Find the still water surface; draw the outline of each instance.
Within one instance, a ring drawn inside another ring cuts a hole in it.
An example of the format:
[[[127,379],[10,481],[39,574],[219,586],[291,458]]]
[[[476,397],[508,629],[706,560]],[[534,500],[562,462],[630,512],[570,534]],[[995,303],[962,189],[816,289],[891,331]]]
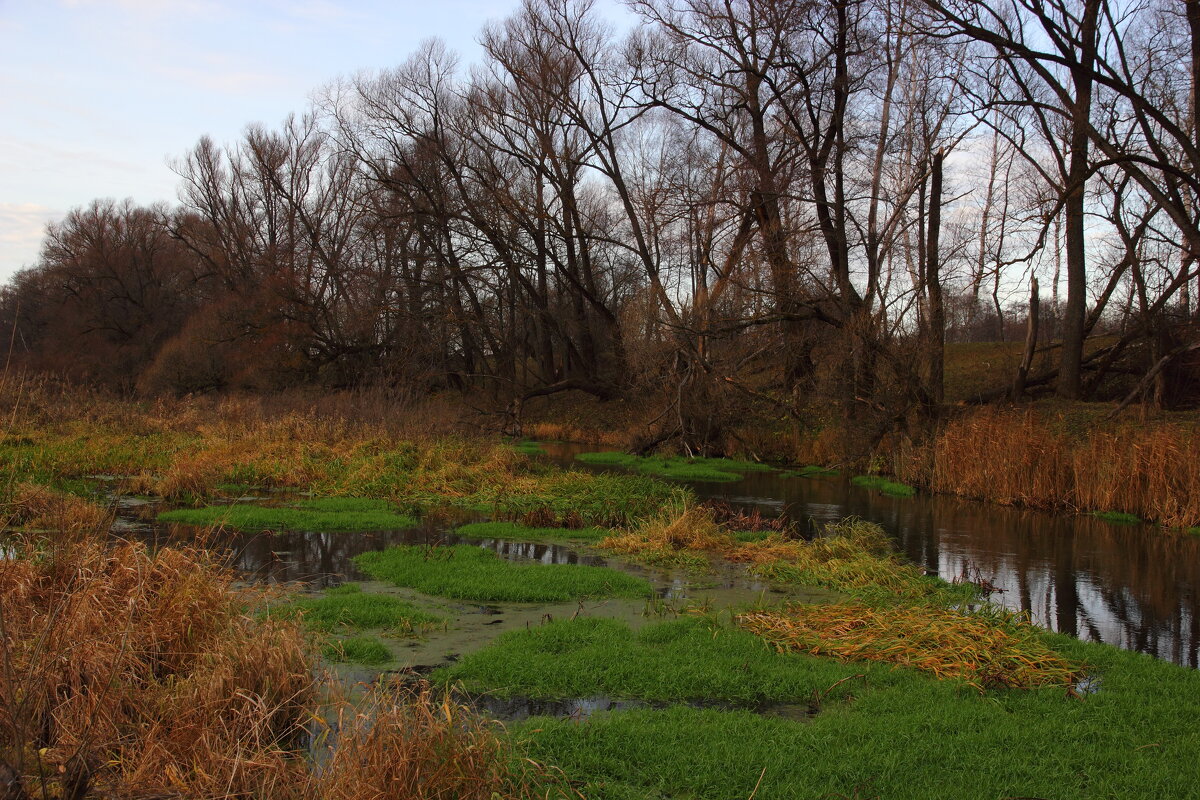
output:
[[[765,515],[785,514],[804,525],[825,523],[853,515],[881,524],[910,559],[948,581],[964,575],[987,580],[999,589],[991,600],[1028,613],[1035,623],[1067,634],[1146,653],[1195,668],[1200,660],[1200,613],[1197,590],[1200,585],[1200,538],[1147,525],[1116,525],[1089,516],[1052,514],[922,494],[912,498],[893,498],[850,484],[847,478],[786,478],[778,473],[750,473],[736,483],[691,483],[698,495],[760,510]],[[355,554],[396,544],[457,542],[447,530],[468,517],[427,517],[416,530],[348,534],[287,532],[272,535],[225,533],[209,544],[235,553],[235,567],[252,578],[283,581],[302,581],[319,586],[362,578],[350,560]],[[498,541],[482,542],[505,557],[547,563],[606,563],[571,547]],[[547,458],[563,466],[599,470],[616,468],[575,463],[574,454],[596,448],[572,444],[547,444]],[[766,589],[722,576],[717,583],[723,590],[762,591]],[[141,529],[142,535],[174,537],[167,528]],[[655,582],[666,597],[676,594],[661,576]]]
[[[1108,643],[1193,667],[1200,661],[1200,537],[1146,525],[1117,525],[1088,516],[1053,514],[923,494],[910,498],[893,498],[850,484],[848,478],[784,478],[778,473],[755,472],[734,483],[692,483],[698,495],[761,510],[764,515],[786,514],[804,525],[838,520],[853,515],[881,524],[910,559],[946,580],[976,573],[1002,590],[992,595],[992,601],[1026,612],[1039,625],[1087,640]],[[546,444],[549,458],[560,464],[597,469],[572,460],[575,454],[593,448],[571,444]]]

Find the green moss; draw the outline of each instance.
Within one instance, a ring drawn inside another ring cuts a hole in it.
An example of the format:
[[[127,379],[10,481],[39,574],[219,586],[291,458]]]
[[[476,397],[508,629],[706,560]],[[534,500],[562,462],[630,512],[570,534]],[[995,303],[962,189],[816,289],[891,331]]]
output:
[[[531,440],[523,439],[518,441],[510,443],[509,446],[517,452],[526,455],[542,455],[546,453],[542,443]]]
[[[901,669],[879,670],[862,663],[829,664],[850,680],[835,686],[834,674],[824,673],[818,695],[831,688],[818,715],[803,721],[748,712],[676,707],[596,714],[584,726],[573,720],[537,718],[513,727],[530,758],[562,768],[584,796],[597,799],[658,797],[712,800],[753,796],[758,800],[842,797],[879,797],[892,799],[1036,797],[1146,799],[1197,796],[1192,765],[1200,761],[1200,738],[1195,735],[1194,704],[1179,700],[1200,694],[1200,673],[1137,654],[1051,635],[1048,639],[1069,658],[1089,663],[1101,679],[1100,692],[1075,699],[1059,689],[979,693]],[[576,697],[575,690],[596,686],[593,675],[579,675],[576,681],[562,681],[558,690]],[[683,648],[664,670],[687,669],[688,657],[706,663],[709,658]],[[848,691],[854,702],[830,702]],[[796,670],[809,671],[798,658]]]
[[[626,623],[606,618],[584,618],[504,633],[492,645],[432,674],[433,681],[462,682],[467,689],[504,696],[523,696],[543,699],[604,696],[661,701],[699,700],[751,705],[769,702],[803,702],[842,679],[863,671],[863,665],[847,665],[802,654],[778,653],[754,635],[707,618],[693,616],[649,625],[634,632]],[[887,667],[867,666],[872,682],[895,683],[895,671]],[[830,697],[844,697],[855,687],[842,684]]]
[[[1122,512],[1106,511],[1094,512],[1092,516],[1111,523],[1131,525],[1143,522],[1137,515]]]
[[[558,602],[602,596],[643,597],[650,594],[650,586],[645,580],[608,568],[579,565],[518,564],[503,560],[490,550],[468,545],[451,547],[400,546],[361,554],[354,559],[357,566],[372,577],[433,595],[485,602]]]
[[[336,532],[401,529],[415,526],[417,522],[413,517],[393,512],[387,501],[356,498],[324,498],[303,501],[290,506],[266,506],[238,504],[169,511],[159,515],[159,520],[192,525],[220,525],[241,530],[290,530]]]
[[[1187,528],[1187,532],[1190,534],[1200,536],[1200,525],[1195,527]]]
[[[535,528],[512,522],[499,521],[472,523],[460,526],[454,532],[460,535],[477,538],[494,539],[505,539],[523,541],[598,541],[612,533],[611,529],[595,527],[574,529],[562,528]]]
[[[367,636],[357,636],[330,641],[323,648],[323,655],[331,661],[356,663],[371,666],[376,666],[392,661],[392,654],[385,645],[373,637]]]
[[[815,465],[807,465],[796,470],[792,470],[782,473],[782,477],[789,478],[802,477],[800,478],[828,477],[841,475],[838,470]]]
[[[909,485],[889,480],[881,476],[873,475],[864,475],[851,478],[852,484],[866,488],[875,489],[884,494],[895,497],[910,497],[916,494],[916,489]]]
[[[445,620],[425,612],[410,603],[390,595],[365,592],[356,584],[346,584],[326,590],[320,598],[298,598],[288,605],[272,609],[271,614],[283,616],[301,615],[306,625],[320,630],[331,631],[339,629],[363,630],[377,629],[396,634],[408,635],[443,624]]]

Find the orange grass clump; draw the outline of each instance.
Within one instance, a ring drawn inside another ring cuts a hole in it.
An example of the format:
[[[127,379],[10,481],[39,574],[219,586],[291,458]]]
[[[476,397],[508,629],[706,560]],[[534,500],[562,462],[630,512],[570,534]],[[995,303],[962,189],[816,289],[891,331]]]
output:
[[[7,525],[24,527],[30,529],[75,532],[106,528],[111,524],[113,515],[111,511],[79,497],[62,492],[40,484],[25,482],[13,487],[11,498],[4,508]]]
[[[850,660],[884,661],[928,672],[939,678],[959,679],[980,691],[996,688],[1072,687],[1082,676],[1082,671],[1036,639],[1036,628],[1027,622],[1007,615],[999,618],[924,605],[907,607],[881,608],[855,604],[793,605],[781,611],[764,611],[739,615],[736,622],[782,651],[798,651]]]
[[[77,537],[72,542],[24,543],[15,555],[0,562],[0,613],[4,669],[0,677],[0,757],[40,795],[57,791],[69,796],[80,783],[101,786],[118,796],[247,796],[264,794],[298,767],[283,745],[296,734],[312,691],[308,645],[295,624],[246,615],[244,593],[234,590],[232,574],[217,567],[204,552],[185,550],[150,551],[135,543],[108,544],[99,538]]]

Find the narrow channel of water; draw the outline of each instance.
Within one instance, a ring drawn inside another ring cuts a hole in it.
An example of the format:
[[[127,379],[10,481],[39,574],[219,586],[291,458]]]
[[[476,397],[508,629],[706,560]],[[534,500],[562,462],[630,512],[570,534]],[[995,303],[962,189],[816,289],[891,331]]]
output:
[[[1002,590],[991,596],[993,601],[1028,613],[1036,624],[1077,637],[1139,651],[1195,668],[1200,660],[1200,537],[1146,525],[1117,525],[1090,516],[1053,514],[924,494],[911,498],[894,498],[850,484],[848,478],[785,478],[779,473],[754,472],[733,483],[691,483],[698,495],[760,510],[765,516],[785,513],[804,524],[829,522],[853,515],[881,524],[910,559],[948,581],[965,574],[982,577]],[[598,448],[583,445],[554,443],[545,445],[550,459],[564,467],[611,469],[574,462],[574,454]]]

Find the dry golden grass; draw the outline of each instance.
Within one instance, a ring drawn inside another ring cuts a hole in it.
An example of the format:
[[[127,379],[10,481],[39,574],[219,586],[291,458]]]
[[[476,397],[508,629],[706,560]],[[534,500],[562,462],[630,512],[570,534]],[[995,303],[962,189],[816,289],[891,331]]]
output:
[[[85,764],[92,783],[120,795],[263,796],[297,767],[285,744],[296,735],[313,692],[308,645],[294,624],[247,615],[245,594],[234,589],[233,576],[198,551],[164,550],[153,554],[140,545],[80,536],[68,541],[22,543],[14,557],[0,562],[5,669],[0,680],[0,745],[6,761],[30,782],[32,793],[66,791],[65,783]]]
[[[54,530],[70,533],[106,528],[111,524],[113,515],[110,509],[104,508],[81,498],[35,483],[25,482],[16,485],[11,492],[11,498],[4,508],[2,517],[7,520],[8,525],[40,530]]]
[[[549,785],[562,783],[533,763],[520,762],[496,729],[428,690],[371,693],[364,701],[338,700],[336,686],[322,692],[314,675],[314,649],[296,624],[255,613],[261,593],[237,589],[233,575],[200,550],[149,550],[140,545],[81,536],[22,542],[0,564],[0,773],[7,800],[96,796],[115,798],[252,798],[264,800],[324,800],[328,798],[455,798],[487,800],[544,797]],[[322,751],[319,763],[308,758],[313,737]]]
[[[1200,523],[1200,433],[1194,426],[1171,422],[1145,423],[1095,423],[1075,431],[1037,411],[980,409],[949,422],[933,446],[931,474],[901,476],[940,491],[1007,504],[1020,504],[1034,507],[1127,512],[1162,524],[1186,527]]]
[[[1082,670],[1064,659],[1036,638],[1036,629],[1025,621],[1007,616],[1000,618],[923,605],[893,608],[883,608],[854,604],[794,605],[780,611],[754,612],[737,616],[738,623],[781,650],[799,651],[851,660],[881,661],[915,668],[942,678],[960,679],[977,689],[1061,686],[1070,689],[1082,676]]]
[[[389,800],[394,797],[415,800],[497,800],[544,797],[544,785],[553,783],[565,790],[565,783],[548,774],[546,769],[526,759],[518,762],[508,743],[499,734],[495,723],[486,723],[442,692],[437,694],[425,685],[377,690],[355,705],[342,704],[333,716],[336,741],[323,768],[306,787],[306,797],[315,800]]]

